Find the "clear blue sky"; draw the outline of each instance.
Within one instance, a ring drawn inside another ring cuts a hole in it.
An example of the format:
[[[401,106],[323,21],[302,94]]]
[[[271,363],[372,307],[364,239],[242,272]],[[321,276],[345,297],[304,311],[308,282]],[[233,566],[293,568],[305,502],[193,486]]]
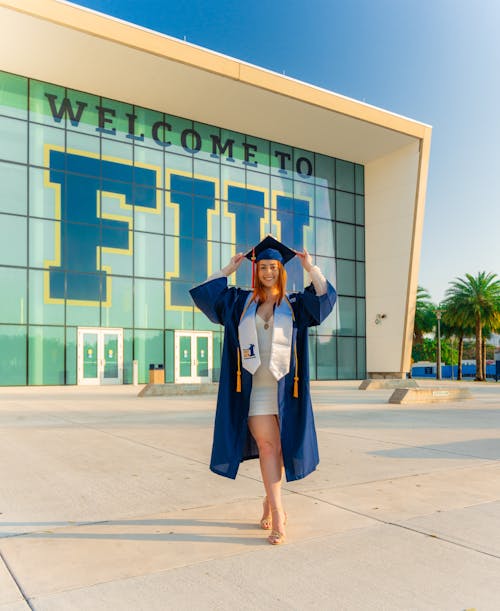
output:
[[[433,127],[431,158],[419,281],[430,293],[435,303],[442,299],[449,282],[458,276],[483,270],[500,274],[500,72],[500,46],[498,41],[500,27],[500,2],[495,0],[231,0],[80,0],[78,4],[213,50],[429,124]]]

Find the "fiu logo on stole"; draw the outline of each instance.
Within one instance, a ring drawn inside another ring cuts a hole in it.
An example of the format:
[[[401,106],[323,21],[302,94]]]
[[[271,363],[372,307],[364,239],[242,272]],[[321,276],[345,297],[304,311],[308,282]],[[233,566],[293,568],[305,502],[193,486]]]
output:
[[[244,360],[248,360],[256,357],[254,350],[255,346],[254,344],[250,344],[248,348],[242,347],[242,351],[243,357]]]

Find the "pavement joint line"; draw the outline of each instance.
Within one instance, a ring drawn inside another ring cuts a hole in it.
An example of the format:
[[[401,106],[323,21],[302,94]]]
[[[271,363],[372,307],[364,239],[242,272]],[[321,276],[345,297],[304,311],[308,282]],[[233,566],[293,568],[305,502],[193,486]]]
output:
[[[25,602],[32,611],[36,611],[32,604],[29,598],[26,594],[23,588],[14,573],[1,550],[0,551],[0,558],[5,567],[15,584],[19,592],[23,598]]]
[[[413,445],[402,442],[386,441],[371,437],[367,437],[356,435],[339,433],[335,431],[327,431],[319,427],[317,428],[326,434],[369,441],[375,441],[382,444],[398,446],[402,446],[406,448],[419,449],[424,449],[439,453],[461,456],[468,458],[472,458],[492,463],[500,463],[500,458],[490,458],[482,457],[471,454],[466,454],[449,450],[442,450],[432,447],[432,445]]]
[[[381,524],[403,529],[412,532],[423,535],[429,538],[445,542],[449,544],[500,560],[500,555],[495,554],[459,542],[445,537],[396,522],[390,521],[350,508],[301,492],[291,491],[294,493],[340,509],[372,520]],[[485,503],[479,503],[475,506]]]

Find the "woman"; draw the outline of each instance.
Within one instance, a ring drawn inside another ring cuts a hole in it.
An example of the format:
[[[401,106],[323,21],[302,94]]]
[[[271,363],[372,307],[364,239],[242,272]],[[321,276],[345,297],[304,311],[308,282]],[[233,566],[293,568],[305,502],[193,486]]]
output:
[[[308,327],[320,324],[332,310],[336,299],[335,289],[325,279],[305,249],[302,253],[290,249],[268,235],[251,253],[234,255],[226,267],[190,292],[195,303],[213,322],[223,324],[225,329],[211,462],[211,471],[235,479],[240,461],[259,457],[262,476],[266,494],[260,527],[272,531],[267,540],[274,545],[284,543],[286,517],[281,500],[281,483],[284,469],[287,481],[303,478],[315,469],[319,460],[309,387],[308,364]],[[303,292],[286,294],[286,272],[283,264],[297,255],[305,271],[310,274],[312,282]],[[245,257],[253,258],[256,265],[255,288],[251,291],[227,286],[227,277],[238,269]]]

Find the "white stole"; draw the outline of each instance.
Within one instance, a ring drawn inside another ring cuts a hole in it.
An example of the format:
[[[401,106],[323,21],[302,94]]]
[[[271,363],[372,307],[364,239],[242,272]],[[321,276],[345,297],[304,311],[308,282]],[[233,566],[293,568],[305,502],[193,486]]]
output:
[[[293,314],[286,296],[280,304],[275,306],[272,339],[272,345],[269,368],[274,377],[279,380],[289,372],[292,341],[293,335]],[[253,375],[261,364],[255,318],[258,304],[252,300],[251,292],[248,296],[238,328],[239,341],[243,368]]]

